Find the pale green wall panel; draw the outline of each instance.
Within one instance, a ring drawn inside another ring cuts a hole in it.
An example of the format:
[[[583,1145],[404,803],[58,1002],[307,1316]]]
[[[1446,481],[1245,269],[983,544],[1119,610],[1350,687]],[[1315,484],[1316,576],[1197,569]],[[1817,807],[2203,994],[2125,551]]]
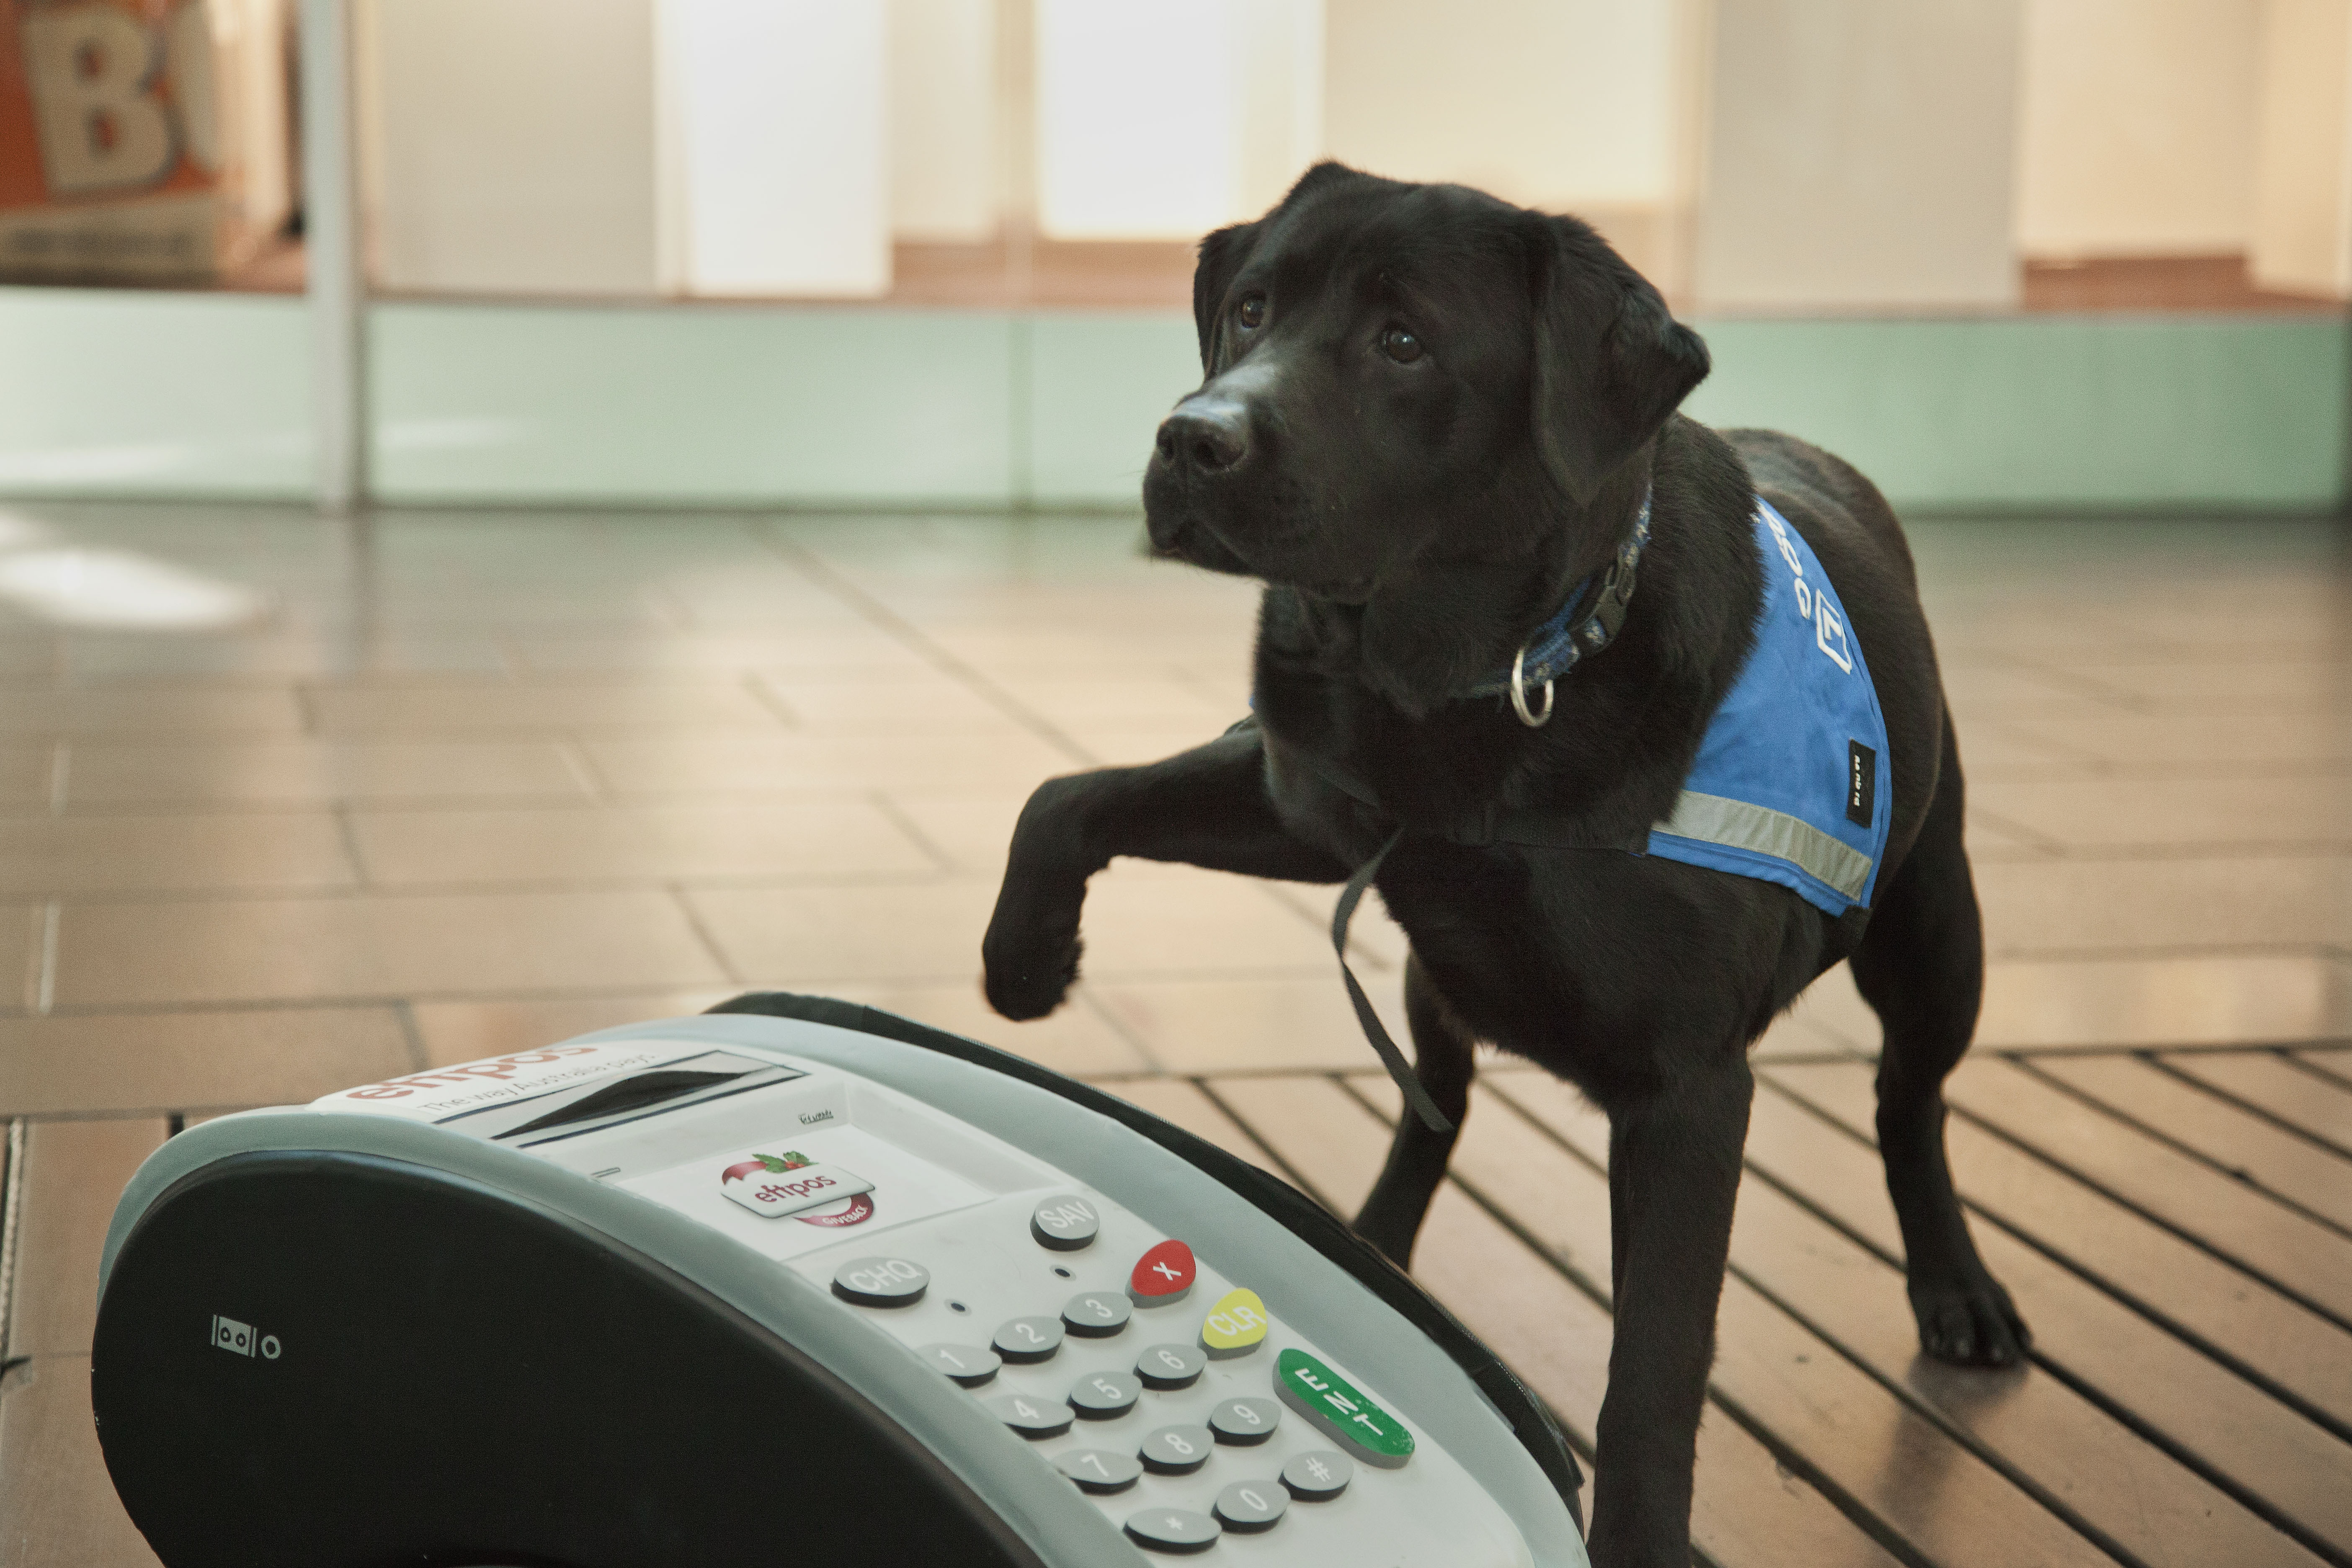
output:
[[[388,302],[371,310],[376,493],[387,500],[1004,504],[1012,495],[1012,320],[1003,312],[769,307],[582,308]]]
[[[1139,485],[1157,426],[1178,399],[1199,385],[1202,379],[1194,325],[1188,311],[1070,311],[1037,314],[1028,320],[1028,436],[1029,494],[1040,504],[1139,506]]]
[[[0,288],[0,494],[290,498],[310,493],[307,312],[300,298],[120,289]]]
[[[2347,321],[2339,316],[2049,316],[1969,320],[1700,321],[1716,368],[1685,406],[1693,416],[1715,426],[1756,425],[1785,430],[1825,447],[1862,468],[1897,503],[1948,509],[2190,508],[2321,510],[2344,498],[2348,383]]]

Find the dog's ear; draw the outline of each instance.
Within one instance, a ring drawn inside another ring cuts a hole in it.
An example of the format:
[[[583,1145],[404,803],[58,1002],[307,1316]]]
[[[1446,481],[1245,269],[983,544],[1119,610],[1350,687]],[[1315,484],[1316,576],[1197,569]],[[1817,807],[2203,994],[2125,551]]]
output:
[[[1192,289],[1193,309],[1204,377],[1215,374],[1221,309],[1228,289],[1255,244],[1260,226],[1255,222],[1231,226],[1208,234],[1200,244]]]
[[[1531,226],[1533,312],[1532,413],[1537,450],[1554,482],[1580,506],[1588,503],[1604,479],[1658,431],[1681,401],[1709,373],[1709,353],[1699,335],[1673,319],[1661,295],[1588,226],[1570,217],[1541,217]]]

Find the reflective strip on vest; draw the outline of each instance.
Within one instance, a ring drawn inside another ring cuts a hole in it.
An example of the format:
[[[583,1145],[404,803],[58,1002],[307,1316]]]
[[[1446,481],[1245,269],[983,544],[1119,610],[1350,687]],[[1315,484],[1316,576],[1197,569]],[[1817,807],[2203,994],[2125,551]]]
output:
[[[1654,829],[1655,833],[1746,851],[1792,864],[1853,900],[1860,901],[1870,881],[1874,860],[1795,816],[1747,802],[1688,791],[1681,794],[1672,816]]]

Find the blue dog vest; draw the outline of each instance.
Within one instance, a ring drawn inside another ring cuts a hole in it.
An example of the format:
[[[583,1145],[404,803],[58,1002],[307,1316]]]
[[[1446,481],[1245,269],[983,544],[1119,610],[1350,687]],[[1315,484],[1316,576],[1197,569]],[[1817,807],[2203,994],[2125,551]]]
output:
[[[1734,685],[1712,717],[1673,814],[1648,837],[1648,854],[1781,884],[1832,916],[1869,904],[1891,825],[1891,768],[1883,714],[1864,660],[1829,576],[1804,539],[1759,496],[1753,521],[1766,581],[1754,646]]]

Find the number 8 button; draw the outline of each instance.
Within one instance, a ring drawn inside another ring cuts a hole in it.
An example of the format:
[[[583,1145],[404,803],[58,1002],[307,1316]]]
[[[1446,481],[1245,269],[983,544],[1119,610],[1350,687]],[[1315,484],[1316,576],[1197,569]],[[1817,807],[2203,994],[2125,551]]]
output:
[[[1210,1432],[1197,1426],[1171,1426],[1155,1430],[1142,1440],[1139,1455],[1145,1468],[1160,1474],[1190,1474],[1204,1466],[1214,1446]]]

